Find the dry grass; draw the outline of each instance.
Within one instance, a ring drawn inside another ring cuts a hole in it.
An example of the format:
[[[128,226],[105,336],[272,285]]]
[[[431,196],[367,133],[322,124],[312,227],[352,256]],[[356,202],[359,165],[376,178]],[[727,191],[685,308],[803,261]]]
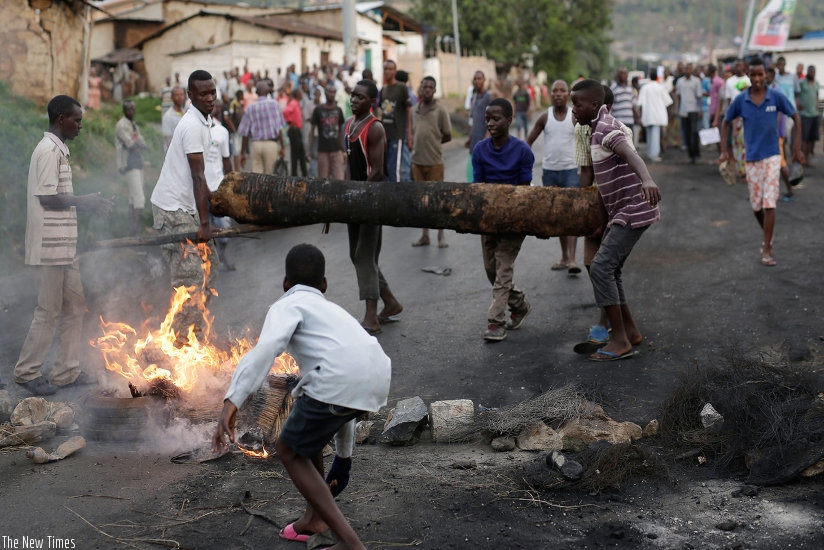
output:
[[[586,399],[582,391],[576,385],[565,385],[548,391],[532,399],[494,411],[485,412],[476,419],[476,428],[497,435],[517,435],[525,428],[531,426],[540,421],[548,422],[561,421],[579,416],[583,410]]]
[[[824,426],[805,422],[805,417],[821,391],[820,382],[811,381],[792,371],[790,367],[748,358],[739,353],[732,352],[712,366],[704,366],[687,374],[663,406],[660,418],[661,435],[668,447],[678,452],[688,449],[698,450],[713,459],[716,470],[725,471],[742,468],[746,454],[755,451],[787,448],[801,439],[817,440],[824,436]],[[720,431],[705,430],[700,423],[699,412],[705,403],[710,403],[725,419]]]

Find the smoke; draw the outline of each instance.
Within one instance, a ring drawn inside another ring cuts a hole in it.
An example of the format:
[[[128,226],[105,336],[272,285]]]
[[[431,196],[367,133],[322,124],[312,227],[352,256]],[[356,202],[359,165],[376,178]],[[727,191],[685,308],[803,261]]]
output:
[[[195,449],[208,449],[211,445],[211,438],[216,426],[216,421],[219,414],[219,409],[215,414],[215,421],[209,422],[197,422],[181,417],[174,417],[169,420],[154,416],[141,432],[143,436],[137,447],[138,452],[165,454],[171,455]]]

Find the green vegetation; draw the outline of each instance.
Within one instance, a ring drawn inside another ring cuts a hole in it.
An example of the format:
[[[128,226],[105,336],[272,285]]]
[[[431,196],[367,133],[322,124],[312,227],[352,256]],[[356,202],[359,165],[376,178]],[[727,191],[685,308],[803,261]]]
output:
[[[0,248],[0,277],[22,270],[23,264],[26,217],[26,192],[30,157],[33,150],[49,126],[45,106],[37,106],[25,99],[11,94],[4,83],[0,82],[0,152],[0,197],[0,237],[4,245]],[[114,238],[128,234],[128,204],[125,190],[116,168],[116,153],[114,145],[114,125],[122,115],[121,106],[104,104],[100,111],[88,111],[84,114],[83,127],[79,136],[68,144],[70,150],[75,194],[99,192],[106,196],[116,196],[115,208],[109,218],[104,220],[84,213],[79,213],[79,239],[81,248],[91,240]],[[147,202],[163,161],[162,137],[159,132],[159,100],[134,98],[136,105],[136,120],[147,142],[145,185]],[[145,208],[143,223],[148,226],[151,222],[151,209]]]
[[[485,51],[488,57],[503,65],[517,65],[523,62],[525,54],[533,54],[535,70],[545,70],[552,78],[565,78],[572,81],[579,73],[598,78],[605,76],[609,69],[606,65],[613,0],[514,0],[507,2],[490,2],[486,0],[459,0],[458,5],[461,47],[468,50]],[[450,2],[439,0],[417,0],[413,15],[437,28],[444,35],[451,35],[453,26]],[[436,33],[430,33],[430,39],[434,40]],[[435,48],[434,41],[426,47]]]

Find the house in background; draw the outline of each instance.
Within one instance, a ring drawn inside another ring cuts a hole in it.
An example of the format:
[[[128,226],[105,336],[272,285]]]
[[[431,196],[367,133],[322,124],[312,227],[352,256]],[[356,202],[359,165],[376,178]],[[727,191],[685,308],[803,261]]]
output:
[[[291,15],[272,15],[240,16],[218,11],[202,10],[163,28],[136,44],[143,52],[150,89],[159,89],[168,77],[178,72],[183,79],[195,69],[205,69],[217,78],[227,69],[248,67],[251,72],[268,73],[274,78],[293,62],[297,67],[309,67],[344,57],[341,31],[309,23]]]
[[[54,95],[65,94],[84,100],[86,93],[88,58],[87,47],[90,37],[90,13],[92,9],[90,2],[71,0],[3,0],[3,22],[0,26],[0,41],[4,45],[0,50],[0,80],[5,81],[13,93],[26,97],[39,104],[46,104]]]

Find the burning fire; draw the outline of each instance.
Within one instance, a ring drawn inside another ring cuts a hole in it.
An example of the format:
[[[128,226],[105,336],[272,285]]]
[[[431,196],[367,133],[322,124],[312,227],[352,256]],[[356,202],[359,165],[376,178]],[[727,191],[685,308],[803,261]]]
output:
[[[197,288],[180,286],[174,289],[169,310],[157,330],[148,329],[152,320],[147,320],[141,328],[141,335],[130,325],[120,322],[107,322],[101,316],[100,325],[103,335],[89,343],[101,351],[107,369],[121,375],[133,384],[147,383],[151,385],[161,381],[169,382],[182,391],[189,392],[194,388],[199,373],[205,370],[216,371],[233,371],[242,356],[254,346],[246,337],[236,338],[228,345],[229,349],[220,349],[209,340],[213,318],[206,305],[206,292],[195,292]],[[195,325],[189,326],[186,335],[176,334],[172,327],[173,321],[185,305],[194,305],[199,309],[204,320],[203,334],[195,331]],[[274,371],[280,373],[294,373],[298,371],[297,363],[287,352],[275,358]],[[206,245],[198,244],[199,253],[204,260],[204,271],[208,272],[210,265]],[[180,346],[180,340],[186,341],[186,345]],[[213,295],[218,294],[212,289],[208,289]]]
[[[269,454],[263,446],[260,447],[260,451],[255,450],[249,447],[246,447],[240,444],[236,445],[240,451],[247,456],[254,458],[266,459],[269,458]]]

